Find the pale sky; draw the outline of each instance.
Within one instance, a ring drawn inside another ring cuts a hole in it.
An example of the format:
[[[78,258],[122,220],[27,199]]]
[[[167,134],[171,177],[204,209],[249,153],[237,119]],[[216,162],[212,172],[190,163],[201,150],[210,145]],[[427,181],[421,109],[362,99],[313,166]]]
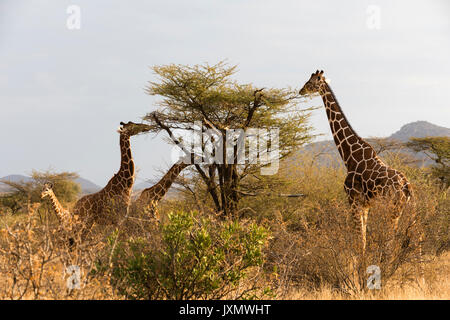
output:
[[[224,59],[238,66],[237,80],[265,87],[301,87],[315,69],[323,69],[353,128],[362,136],[388,136],[410,121],[424,120],[450,128],[450,1],[334,1],[261,1],[216,0],[164,1],[61,0],[45,1],[0,0],[0,134],[1,140],[0,177],[10,174],[28,174],[33,169],[41,170],[74,171],[102,187],[118,169],[120,157],[117,129],[120,121],[138,121],[154,108],[155,98],[145,94],[143,89],[149,80],[155,80],[149,66],[176,63],[185,64],[214,63]],[[137,183],[154,178],[171,163],[170,150],[160,136],[132,137],[132,148],[138,170]],[[325,113],[322,108],[315,111],[310,123],[327,138],[331,137]],[[81,29],[69,30],[66,25],[69,5],[78,5],[81,11]],[[373,24],[373,5],[380,14],[379,24]],[[320,98],[306,102],[305,106],[322,105]]]

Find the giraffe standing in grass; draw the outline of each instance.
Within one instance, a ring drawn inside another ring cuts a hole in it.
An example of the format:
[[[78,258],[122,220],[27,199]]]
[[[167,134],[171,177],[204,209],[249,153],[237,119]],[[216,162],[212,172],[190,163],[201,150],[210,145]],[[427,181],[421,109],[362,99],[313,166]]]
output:
[[[300,91],[300,95],[309,95],[319,93],[324,103],[334,141],[347,169],[347,176],[344,183],[344,188],[346,192],[352,209],[352,213],[356,228],[361,235],[362,243],[362,253],[364,254],[366,246],[366,234],[368,213],[370,208],[370,199],[382,196],[388,196],[392,198],[395,204],[395,209],[392,213],[393,226],[395,231],[404,206],[412,196],[411,186],[403,173],[387,166],[377,155],[374,149],[353,130],[343,112],[335,96],[325,78],[322,71],[315,71]]]
[[[42,199],[49,197],[52,207],[58,218],[64,230],[71,230],[74,224],[78,219],[78,215],[73,216],[69,211],[63,208],[55,194],[50,183],[46,183],[41,194]]]
[[[175,180],[183,169],[190,165],[189,163],[184,163],[186,162],[182,160],[180,160],[172,166],[168,171],[160,180],[160,181],[151,187],[146,189],[142,191],[139,197],[135,203],[136,207],[144,210],[144,213],[149,214],[153,218],[158,219],[157,204],[162,199],[169,189]]]
[[[50,197],[54,209],[63,224],[68,224],[73,223],[73,218],[78,217],[84,223],[83,227],[87,230],[95,223],[104,225],[117,223],[120,216],[125,215],[130,202],[132,188],[135,176],[135,168],[132,156],[130,142],[130,137],[138,134],[142,132],[148,131],[148,125],[141,124],[137,124],[130,122],[126,124],[121,122],[121,126],[118,131],[120,135],[121,165],[119,171],[114,175],[103,189],[96,193],[84,196],[77,201],[72,211],[74,215],[62,208],[52,190],[48,186],[41,196],[46,196]]]

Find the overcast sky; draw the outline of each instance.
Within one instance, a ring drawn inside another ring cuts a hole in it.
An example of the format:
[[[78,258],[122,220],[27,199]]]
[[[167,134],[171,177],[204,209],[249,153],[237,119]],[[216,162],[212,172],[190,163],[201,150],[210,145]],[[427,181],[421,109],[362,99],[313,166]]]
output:
[[[192,64],[207,62],[212,64],[224,59],[238,66],[237,80],[267,87],[301,87],[314,70],[323,69],[353,128],[362,136],[387,136],[411,121],[424,120],[450,128],[450,3],[446,1],[297,1],[239,1],[235,0],[171,1],[54,0],[44,1],[0,0],[0,177],[10,174],[28,174],[33,169],[48,169],[74,171],[100,185],[104,185],[118,169],[120,157],[117,129],[120,121],[138,121],[154,108],[155,98],[145,94],[143,89],[149,80],[156,79],[148,67],[169,63]],[[149,136],[132,137],[132,147],[138,170],[137,183],[153,178],[170,164],[170,148],[165,145],[162,136]],[[310,123],[327,138],[331,137],[325,113],[322,108],[315,111]],[[67,7],[77,4],[81,11],[81,29],[67,29]],[[318,98],[307,102],[305,106],[322,104]]]

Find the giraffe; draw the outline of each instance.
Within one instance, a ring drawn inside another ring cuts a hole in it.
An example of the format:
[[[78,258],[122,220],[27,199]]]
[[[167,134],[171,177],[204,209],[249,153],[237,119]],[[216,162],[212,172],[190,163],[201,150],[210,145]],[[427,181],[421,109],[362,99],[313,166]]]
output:
[[[172,166],[165,175],[161,178],[159,182],[152,186],[142,191],[138,199],[136,200],[134,205],[138,208],[143,208],[144,212],[151,215],[153,219],[154,218],[158,220],[157,204],[165,195],[175,179],[176,179],[182,170],[191,164],[181,159]]]
[[[64,230],[71,230],[74,223],[74,220],[78,220],[78,215],[72,216],[70,212],[63,208],[55,194],[53,190],[52,184],[45,182],[43,190],[41,194],[42,199],[49,197],[52,207],[58,218]]]
[[[409,182],[403,173],[388,166],[378,157],[373,147],[359,136],[350,125],[328,83],[323,75],[323,71],[315,71],[300,91],[300,95],[308,95],[319,93],[323,101],[334,141],[347,169],[347,175],[344,182],[344,188],[351,206],[353,218],[357,232],[361,234],[362,248],[363,255],[366,247],[367,219],[372,199],[384,196],[389,196],[394,200],[395,208],[392,213],[393,229],[396,231],[403,206],[409,201],[412,195],[412,190]]]
[[[112,224],[117,223],[117,219],[126,211],[130,203],[131,193],[135,175],[135,167],[131,152],[130,137],[138,134],[142,132],[148,131],[149,126],[144,124],[137,124],[130,122],[126,123],[120,122],[121,126],[118,131],[120,135],[121,165],[119,171],[112,177],[104,188],[96,193],[84,196],[77,201],[72,211],[73,215],[68,211],[62,208],[52,190],[49,187],[45,194],[51,197],[53,207],[57,214],[65,224],[72,222],[69,217],[77,217],[84,222],[83,228],[87,230],[95,223],[102,225]]]

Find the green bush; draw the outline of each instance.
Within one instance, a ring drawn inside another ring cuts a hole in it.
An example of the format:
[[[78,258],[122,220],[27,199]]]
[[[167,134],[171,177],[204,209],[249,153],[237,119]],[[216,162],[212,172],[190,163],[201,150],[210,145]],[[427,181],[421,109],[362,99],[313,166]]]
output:
[[[167,223],[159,227],[156,234],[148,235],[153,239],[146,239],[142,237],[130,239],[116,243],[112,258],[111,282],[119,293],[130,299],[219,299],[225,297],[242,298],[254,298],[260,289],[255,281],[245,281],[248,272],[260,268],[264,262],[264,249],[267,244],[269,234],[265,228],[252,224],[235,221],[221,221],[211,217],[200,217],[195,213],[180,212],[169,214]]]

